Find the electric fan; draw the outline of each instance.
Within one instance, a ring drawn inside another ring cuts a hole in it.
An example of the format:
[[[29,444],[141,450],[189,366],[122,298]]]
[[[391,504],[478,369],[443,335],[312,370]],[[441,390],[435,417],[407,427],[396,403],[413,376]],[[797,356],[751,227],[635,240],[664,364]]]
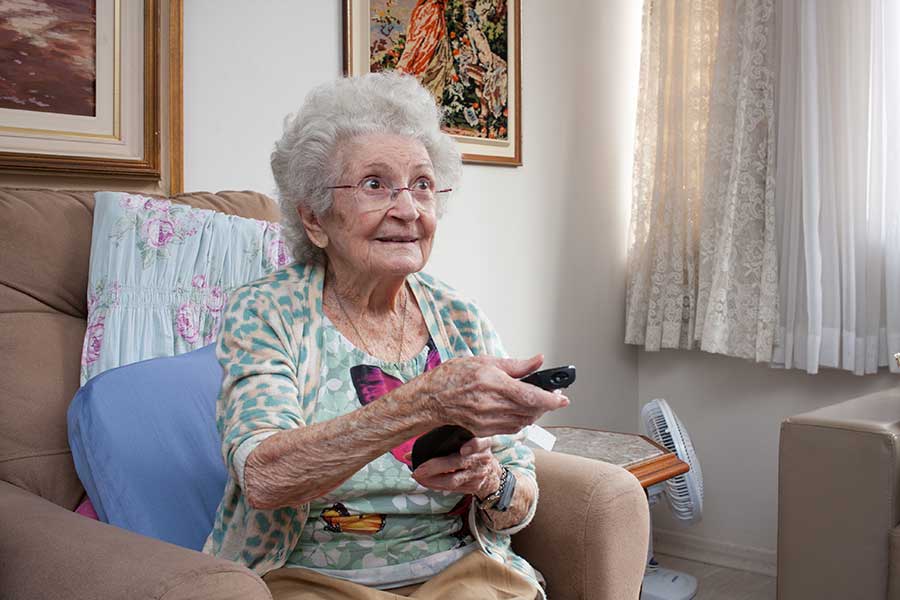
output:
[[[665,496],[674,517],[689,524],[697,521],[701,518],[703,499],[702,472],[693,446],[685,428],[664,399],[653,399],[642,408],[641,415],[644,432],[652,439],[676,455],[690,466],[690,471],[650,487],[647,491],[649,503],[651,508]],[[659,566],[653,555],[653,538],[651,526],[648,560],[640,600],[690,600],[697,594],[697,580],[693,576]]]

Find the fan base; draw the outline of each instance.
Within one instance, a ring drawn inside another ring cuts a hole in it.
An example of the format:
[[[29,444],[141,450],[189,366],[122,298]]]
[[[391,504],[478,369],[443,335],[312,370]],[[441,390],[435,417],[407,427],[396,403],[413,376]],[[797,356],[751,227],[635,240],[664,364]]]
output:
[[[648,569],[644,576],[640,600],[690,600],[695,597],[698,587],[696,578],[685,573],[659,567],[654,569]]]

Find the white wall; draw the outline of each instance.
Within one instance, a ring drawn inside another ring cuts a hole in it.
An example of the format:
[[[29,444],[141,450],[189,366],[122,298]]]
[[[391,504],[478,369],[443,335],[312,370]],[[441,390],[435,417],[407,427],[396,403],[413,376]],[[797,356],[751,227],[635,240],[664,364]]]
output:
[[[546,420],[633,431],[637,425],[634,404],[637,386],[636,352],[621,343],[623,336],[625,239],[628,207],[633,111],[639,48],[640,3],[635,0],[526,2],[523,11],[523,168],[466,165],[462,185],[439,228],[438,239],[428,270],[475,298],[493,320],[512,355],[544,352],[548,364],[572,362],[579,366],[579,382],[571,394],[572,406]],[[297,110],[310,87],[340,75],[340,2],[268,1],[264,7],[236,0],[192,0],[185,4],[185,190],[252,189],[272,194],[274,187],[267,160],[285,114]]]
[[[307,91],[315,85],[336,76],[341,71],[340,2],[273,0],[260,3],[237,0],[192,0],[184,3],[184,164],[186,191],[253,190],[274,195],[274,184],[269,167],[269,156],[275,141],[281,134],[283,116],[298,110]]]

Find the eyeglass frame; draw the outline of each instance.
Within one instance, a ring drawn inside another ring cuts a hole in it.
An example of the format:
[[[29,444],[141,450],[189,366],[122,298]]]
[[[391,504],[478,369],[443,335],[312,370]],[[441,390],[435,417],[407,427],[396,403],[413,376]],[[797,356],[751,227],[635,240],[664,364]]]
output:
[[[397,188],[388,186],[388,188],[391,192],[389,201],[392,203],[398,194],[403,191],[408,191],[415,200],[414,191],[410,186],[397,187]],[[348,185],[326,186],[326,189],[334,190],[335,189],[349,189],[357,191],[361,190],[361,185],[367,180],[373,177],[364,177],[355,185]],[[436,190],[432,192],[437,198],[436,194],[447,193],[453,191],[453,188],[444,188],[446,189]]]

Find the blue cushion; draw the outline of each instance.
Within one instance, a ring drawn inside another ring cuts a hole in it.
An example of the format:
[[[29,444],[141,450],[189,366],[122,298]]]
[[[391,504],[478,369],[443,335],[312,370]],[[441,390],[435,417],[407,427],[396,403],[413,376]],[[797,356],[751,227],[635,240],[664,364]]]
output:
[[[214,515],[223,494],[227,475],[220,451],[221,443],[215,424],[215,407],[222,380],[222,371],[211,345],[173,357],[152,359],[109,370],[91,379],[77,393],[68,411],[69,440],[77,472],[101,520],[132,531],[199,551],[212,528]]]

